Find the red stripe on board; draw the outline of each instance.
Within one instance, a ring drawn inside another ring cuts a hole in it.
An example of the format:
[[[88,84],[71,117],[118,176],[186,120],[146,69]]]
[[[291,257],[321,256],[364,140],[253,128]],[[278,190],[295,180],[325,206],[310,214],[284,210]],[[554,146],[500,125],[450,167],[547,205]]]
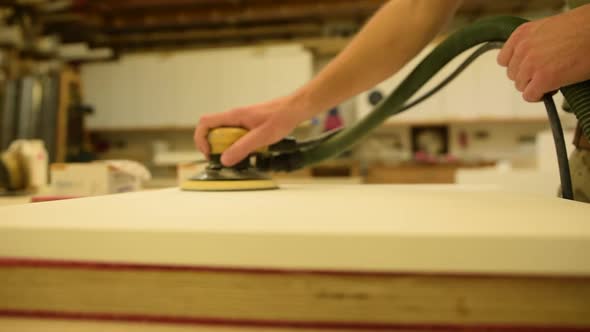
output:
[[[523,332],[527,331],[542,332],[575,332],[590,331],[590,327],[560,326],[508,325],[478,324],[469,325],[439,324],[414,324],[410,323],[402,324],[371,323],[308,321],[304,322],[290,321],[257,320],[210,318],[200,318],[169,316],[136,315],[130,314],[88,313],[41,311],[11,310],[0,309],[0,317],[30,318],[43,319],[84,320],[129,322],[164,324],[187,325],[232,326],[251,328],[285,328],[327,330],[325,329],[342,330],[387,331],[434,331],[438,332],[447,331],[459,332],[464,331],[490,332],[494,331],[509,332]]]
[[[534,274],[530,275],[505,273],[501,274],[492,274],[461,272],[433,272],[423,271],[419,272],[409,271],[398,272],[384,271],[327,270],[266,268],[211,266],[202,266],[151,264],[90,261],[39,259],[0,257],[0,268],[22,267],[43,268],[85,269],[90,270],[111,270],[120,271],[125,270],[164,271],[209,272],[251,274],[308,274],[338,276],[368,276],[407,277],[411,276],[432,277],[458,277],[491,279],[496,278],[535,279],[549,280],[554,279],[561,279],[590,280],[590,275],[546,275]]]
[[[71,199],[82,198],[82,196],[33,196],[31,199],[31,203],[48,202],[50,201],[65,200]]]

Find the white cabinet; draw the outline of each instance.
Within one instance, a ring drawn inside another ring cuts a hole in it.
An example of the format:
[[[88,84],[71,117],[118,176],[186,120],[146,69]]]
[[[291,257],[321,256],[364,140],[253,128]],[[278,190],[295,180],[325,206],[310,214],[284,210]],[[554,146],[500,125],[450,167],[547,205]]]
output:
[[[408,76],[415,67],[433,48],[433,46],[427,46],[421,53],[412,60],[397,73],[374,88],[360,94],[357,98],[357,114],[360,119],[370,113],[374,107],[369,103],[369,96],[372,91],[378,90],[386,97]],[[410,110],[397,115],[390,118],[387,122],[401,122],[417,121],[428,118],[433,120],[438,119],[442,119],[445,115],[440,111],[444,108],[443,94],[437,94],[422,103],[418,106]],[[418,96],[436,85],[431,81],[422,88],[415,96]]]
[[[473,93],[476,99],[476,110],[480,117],[487,119],[504,118],[513,118],[515,115],[514,102],[514,96],[520,93],[515,89],[514,84],[506,75],[506,69],[497,64],[497,56],[499,51],[494,50],[486,53],[479,57],[473,64],[473,69],[475,72],[475,78],[472,82],[473,90],[466,93]],[[453,98],[462,98],[458,95],[454,95]]]
[[[125,56],[119,62],[89,64],[82,67],[81,73],[86,101],[95,107],[96,113],[88,118],[88,126],[92,129],[143,128],[164,127],[187,127],[194,126],[202,114],[224,111],[230,108],[263,101],[289,93],[303,84],[312,77],[312,55],[299,45],[282,45],[276,46],[237,48],[197,51],[187,51],[164,54],[146,54]]]
[[[514,88],[514,83],[507,78],[506,69],[498,65],[496,61],[498,51],[494,50],[483,54],[448,85],[435,95],[425,102],[399,115],[389,119],[387,123],[412,123],[449,122],[465,120],[507,120],[520,118],[531,119],[545,118],[546,114],[542,103],[528,103],[523,100],[520,93]],[[386,95],[393,91],[415,67],[435,46],[429,45],[419,55],[395,75],[375,87]],[[454,71],[476,48],[473,48],[457,57],[446,66],[425,85],[414,97],[419,96],[430,89]],[[357,96],[357,110],[359,118],[366,116],[373,108],[369,101],[369,94],[374,88]],[[559,107],[563,99],[560,94],[554,98]]]

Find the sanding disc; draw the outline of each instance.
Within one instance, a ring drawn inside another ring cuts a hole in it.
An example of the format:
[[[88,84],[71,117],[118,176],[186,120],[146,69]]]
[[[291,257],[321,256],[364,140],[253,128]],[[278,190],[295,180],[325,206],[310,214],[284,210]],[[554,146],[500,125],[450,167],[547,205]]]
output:
[[[269,179],[270,180],[237,180],[213,181],[191,180],[185,181],[181,186],[181,190],[196,191],[237,191],[260,190],[278,189],[277,185],[274,181]]]
[[[209,168],[193,177],[181,184],[180,188],[183,190],[194,191],[236,191],[261,190],[278,189],[278,184],[269,177],[250,168],[246,169],[238,170],[230,168],[212,169]]]

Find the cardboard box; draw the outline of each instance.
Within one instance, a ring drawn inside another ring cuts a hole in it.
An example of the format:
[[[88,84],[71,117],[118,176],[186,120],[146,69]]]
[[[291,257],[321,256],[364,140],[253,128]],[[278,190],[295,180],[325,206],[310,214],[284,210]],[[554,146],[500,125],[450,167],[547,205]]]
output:
[[[61,196],[86,196],[101,195],[133,191],[141,190],[141,180],[136,176],[122,170],[106,162],[93,162],[91,163],[60,163],[51,165],[51,194]]]

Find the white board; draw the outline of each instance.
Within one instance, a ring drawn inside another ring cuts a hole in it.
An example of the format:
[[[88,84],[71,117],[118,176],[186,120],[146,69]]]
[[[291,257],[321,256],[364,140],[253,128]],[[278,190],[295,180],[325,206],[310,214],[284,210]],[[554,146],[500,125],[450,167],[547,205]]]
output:
[[[0,257],[21,257],[28,258],[219,266],[291,268],[341,270],[427,271],[458,272],[576,274],[590,275],[590,205],[556,198],[520,195],[473,187],[440,186],[345,185],[292,185],[276,191],[217,193],[188,192],[172,189],[6,207],[0,208]]]

